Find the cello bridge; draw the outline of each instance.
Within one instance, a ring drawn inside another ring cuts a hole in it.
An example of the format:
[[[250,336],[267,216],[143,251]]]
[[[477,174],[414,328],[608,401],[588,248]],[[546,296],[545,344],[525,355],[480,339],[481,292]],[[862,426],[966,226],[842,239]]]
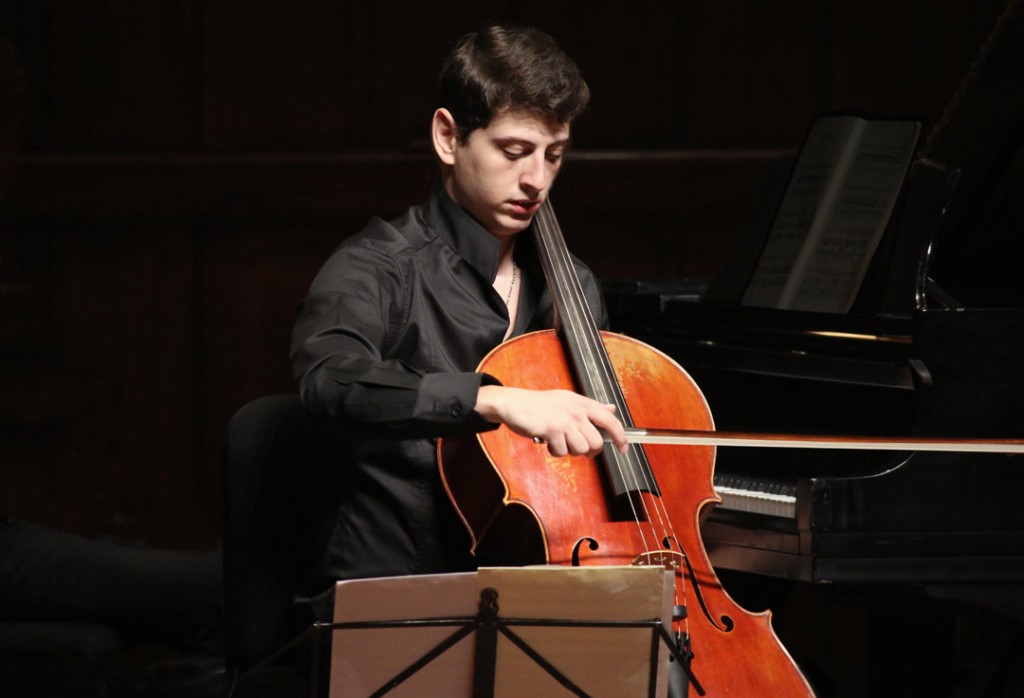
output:
[[[643,553],[636,557],[631,564],[637,566],[661,566],[668,570],[675,571],[681,569],[683,556],[680,552],[668,550],[658,550]]]

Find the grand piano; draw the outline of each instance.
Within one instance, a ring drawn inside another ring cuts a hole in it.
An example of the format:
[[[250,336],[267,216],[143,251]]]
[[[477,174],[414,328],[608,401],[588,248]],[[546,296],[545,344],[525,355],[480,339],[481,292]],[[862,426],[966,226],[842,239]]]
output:
[[[719,430],[908,436],[1021,437],[1024,433],[1024,132],[1024,100],[1019,97],[1024,60],[1024,18],[1008,17],[971,67],[944,113],[931,118],[883,238],[848,313],[825,313],[754,307],[742,302],[792,162],[781,160],[766,171],[763,198],[729,264],[711,281],[618,280],[604,287],[614,330],[642,339],[676,359],[703,389]],[[936,597],[966,600],[1024,618],[1024,456],[719,447],[714,485],[724,500],[702,522],[703,537],[715,567],[819,585],[912,585]]]

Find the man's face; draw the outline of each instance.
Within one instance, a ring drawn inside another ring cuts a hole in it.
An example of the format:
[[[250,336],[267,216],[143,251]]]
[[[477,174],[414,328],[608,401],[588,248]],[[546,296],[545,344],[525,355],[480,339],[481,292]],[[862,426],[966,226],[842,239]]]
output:
[[[508,111],[496,115],[486,127],[474,130],[463,144],[453,138],[450,155],[451,175],[445,184],[449,195],[490,232],[500,239],[516,234],[527,227],[541,204],[545,200],[560,169],[565,151],[569,143],[570,125],[551,121],[522,111]]]

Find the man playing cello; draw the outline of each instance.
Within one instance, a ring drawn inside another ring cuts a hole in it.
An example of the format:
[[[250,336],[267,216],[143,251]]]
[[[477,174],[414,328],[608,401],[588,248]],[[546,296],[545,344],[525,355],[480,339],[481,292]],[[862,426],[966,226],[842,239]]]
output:
[[[335,470],[343,482],[333,528],[312,580],[325,590],[340,579],[462,571],[475,568],[469,536],[443,487],[437,456],[437,439],[484,432],[504,424],[515,435],[543,443],[552,457],[614,455],[604,449],[606,437],[620,454],[632,453],[615,407],[562,388],[538,390],[507,386],[476,367],[509,337],[555,327],[554,306],[531,230],[539,232],[549,262],[549,209],[540,211],[562,166],[573,121],[587,106],[590,92],[574,64],[546,34],[535,29],[488,26],[460,40],[442,68],[439,105],[431,121],[432,142],[441,166],[441,184],[426,201],[388,223],[377,218],[338,247],[317,275],[301,307],[293,334],[292,359],[301,399],[310,414],[326,422],[337,437]],[[599,551],[612,564],[634,564],[637,559],[685,561],[689,578],[676,563],[677,606],[687,609],[684,586],[690,585],[704,612],[692,627],[680,611],[681,635],[699,637],[701,658],[718,659],[709,686],[738,695],[752,684],[778,695],[808,695],[807,685],[782,651],[785,677],[780,683],[764,682],[763,659],[779,648],[764,619],[747,620],[732,608],[708,566],[695,575],[681,540],[668,524],[675,518],[687,524],[685,539],[698,564],[707,563],[694,528],[695,514],[602,522],[606,531],[629,531],[622,541]],[[565,253],[561,270],[575,279],[596,328],[608,325],[594,275],[578,260]],[[752,648],[752,658],[736,673],[728,660],[731,636]],[[659,500],[656,482],[628,493],[631,501]],[[638,548],[630,536],[650,530],[657,533]],[[748,683],[737,692],[727,677],[741,672]],[[578,546],[582,533],[572,529],[565,537]],[[678,693],[686,692],[681,671],[675,671]],[[670,467],[677,479],[685,469]],[[659,515],[669,511],[658,501]]]
[[[460,40],[445,64],[441,77],[440,104],[431,122],[432,141],[441,166],[442,184],[428,200],[390,223],[375,219],[336,250],[315,278],[294,329],[292,359],[303,402],[312,414],[326,417],[343,442],[338,451],[347,485],[323,570],[324,580],[472,569],[467,537],[441,486],[435,455],[435,438],[490,429],[502,423],[523,436],[542,439],[553,456],[599,453],[606,432],[620,449],[626,449],[624,431],[612,408],[568,391],[534,391],[503,386],[474,370],[484,356],[509,336],[554,326],[552,306],[530,237],[523,235],[554,183],[570,143],[570,126],[589,102],[589,91],[577,68],[549,36],[535,29],[489,26]],[[592,273],[577,262],[590,301],[603,325],[603,306]]]

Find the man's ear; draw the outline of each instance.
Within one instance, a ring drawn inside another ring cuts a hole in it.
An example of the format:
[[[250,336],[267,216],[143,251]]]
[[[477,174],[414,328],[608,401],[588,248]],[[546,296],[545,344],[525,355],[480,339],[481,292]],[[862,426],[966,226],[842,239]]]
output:
[[[440,108],[435,111],[432,121],[432,137],[435,151],[442,163],[448,165],[453,165],[455,160],[455,153],[457,142],[457,130],[454,118],[447,109]]]

